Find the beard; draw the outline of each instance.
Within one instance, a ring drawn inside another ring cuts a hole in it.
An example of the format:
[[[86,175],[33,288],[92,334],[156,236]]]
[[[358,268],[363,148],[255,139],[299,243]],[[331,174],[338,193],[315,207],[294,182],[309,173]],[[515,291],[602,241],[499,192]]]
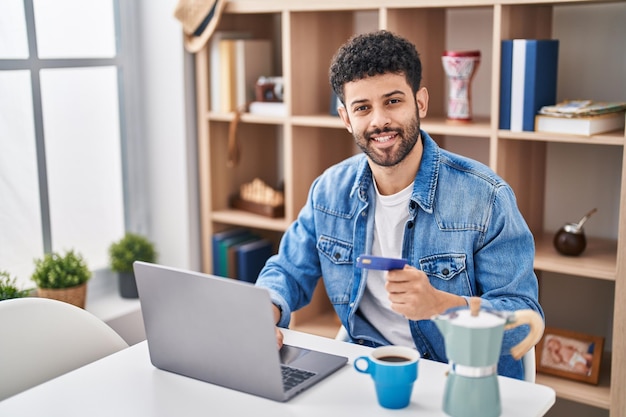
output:
[[[355,142],[360,149],[369,157],[371,161],[380,166],[387,167],[391,167],[396,165],[403,161],[412,150],[419,139],[420,125],[419,115],[416,113],[414,117],[402,128],[392,128],[376,129],[362,134],[354,133],[353,135]],[[381,150],[372,146],[372,136],[391,132],[397,133],[399,140],[398,146],[394,146],[390,148]]]

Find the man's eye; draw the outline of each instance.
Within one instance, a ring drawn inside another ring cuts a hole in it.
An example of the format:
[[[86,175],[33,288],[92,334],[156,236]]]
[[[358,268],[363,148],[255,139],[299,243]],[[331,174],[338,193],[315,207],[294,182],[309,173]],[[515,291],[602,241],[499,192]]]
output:
[[[368,109],[368,106],[362,105],[364,106],[359,106],[354,108],[354,112],[359,112],[364,111]]]
[[[391,98],[393,99],[389,99],[388,103],[391,104],[395,104],[400,102],[401,100],[397,98]]]

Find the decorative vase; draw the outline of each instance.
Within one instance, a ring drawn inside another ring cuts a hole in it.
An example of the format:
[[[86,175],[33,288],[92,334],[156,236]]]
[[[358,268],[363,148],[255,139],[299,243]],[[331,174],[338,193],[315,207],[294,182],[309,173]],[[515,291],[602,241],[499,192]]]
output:
[[[38,288],[37,293],[39,297],[54,299],[68,303],[84,309],[86,302],[86,298],[87,282],[73,287],[63,288]]]
[[[448,79],[449,89],[447,108],[447,115],[448,119],[458,121],[469,121],[472,119],[471,102],[471,82],[478,68],[480,61],[480,51],[476,50],[474,51],[444,51],[442,58],[442,63]]]
[[[135,277],[133,272],[119,272],[118,275],[119,290],[121,298],[138,298],[138,292]]]

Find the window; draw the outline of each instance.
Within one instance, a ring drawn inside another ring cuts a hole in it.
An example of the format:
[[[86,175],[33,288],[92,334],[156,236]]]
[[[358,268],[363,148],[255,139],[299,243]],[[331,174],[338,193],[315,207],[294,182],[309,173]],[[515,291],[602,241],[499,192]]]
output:
[[[110,243],[122,236],[129,223],[129,190],[130,176],[139,175],[125,168],[127,142],[132,140],[125,123],[133,109],[128,103],[128,93],[122,88],[132,76],[129,51],[121,35],[126,8],[132,7],[132,0],[1,0],[0,7],[0,268],[17,277],[21,287],[32,287],[33,259],[47,252],[75,249],[83,255],[92,270],[108,267],[107,249]]]

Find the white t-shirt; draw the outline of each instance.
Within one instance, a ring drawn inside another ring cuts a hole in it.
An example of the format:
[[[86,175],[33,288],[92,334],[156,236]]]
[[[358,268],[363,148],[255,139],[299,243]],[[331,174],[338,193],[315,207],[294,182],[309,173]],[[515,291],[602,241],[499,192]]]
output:
[[[386,278],[386,271],[367,270],[367,279],[366,288],[362,299],[359,308],[364,317],[392,344],[415,348],[415,344],[411,335],[408,320],[403,316],[391,310],[391,303],[385,288]],[[413,182],[408,187],[395,194],[387,196],[381,195],[376,187],[376,201],[372,255],[398,258],[402,257],[402,247],[405,225],[409,217],[408,204],[413,188]]]

